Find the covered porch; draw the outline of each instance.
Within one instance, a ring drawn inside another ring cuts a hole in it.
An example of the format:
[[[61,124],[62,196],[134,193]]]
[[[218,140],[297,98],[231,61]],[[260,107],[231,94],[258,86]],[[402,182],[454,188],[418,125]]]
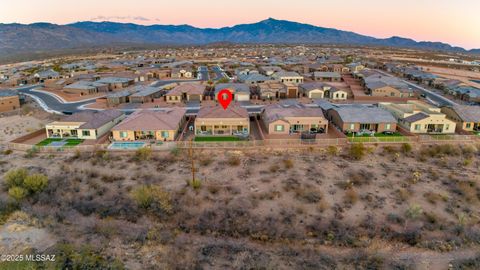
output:
[[[249,134],[249,126],[247,125],[198,125],[196,131],[196,135],[209,135],[213,136],[226,135],[236,135]]]

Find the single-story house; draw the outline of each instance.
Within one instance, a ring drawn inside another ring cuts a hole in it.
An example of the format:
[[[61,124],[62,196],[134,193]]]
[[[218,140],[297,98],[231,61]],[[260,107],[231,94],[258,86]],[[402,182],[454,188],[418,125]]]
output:
[[[171,73],[171,78],[184,79],[189,79],[193,78],[193,72],[191,68],[190,67],[187,67],[183,68],[172,68]]]
[[[120,89],[126,88],[129,86],[133,85],[135,82],[135,80],[131,78],[115,77],[105,77],[95,81],[98,83],[104,84],[108,85],[108,90],[110,91],[114,91]]]
[[[154,140],[161,141],[174,141],[182,128],[186,118],[185,116],[186,110],[183,108],[177,107],[175,108],[169,108],[165,110],[139,110],[129,116],[119,124],[112,128],[112,132],[113,140],[118,141]]]
[[[64,92],[69,93],[85,95],[98,93],[101,92],[108,92],[108,85],[103,83],[92,81],[81,80],[65,86],[63,87]]]
[[[109,106],[113,106],[121,104],[126,103],[129,101],[129,96],[131,96],[134,92],[134,91],[126,89],[121,91],[109,93],[106,98],[107,99],[107,103]]]
[[[298,84],[303,83],[304,79],[304,77],[300,75],[296,72],[288,71],[281,71],[274,73],[272,76],[273,79],[279,81],[283,83],[289,83]]]
[[[231,104],[227,109],[223,109],[223,107],[218,105],[214,106],[201,107],[195,121],[195,134],[202,136],[219,136],[243,134],[246,135],[250,133],[250,125],[249,116],[247,110],[235,104]]]
[[[453,106],[447,106],[441,108],[441,112],[447,115],[447,118],[456,122],[458,128],[467,131],[471,131],[480,132],[480,106],[458,105]]]
[[[232,94],[232,100],[239,101],[246,101],[250,100],[250,90],[249,86],[243,83],[220,83],[215,86],[215,100],[218,100],[218,94],[221,90],[225,89],[229,90]]]
[[[329,94],[329,98],[333,100],[346,100],[348,97],[348,92],[344,90],[333,87],[328,90]]]
[[[64,119],[47,124],[45,128],[48,138],[68,138],[91,139],[97,139],[110,131],[110,129],[123,120],[125,116],[121,111],[115,110],[105,110],[101,111],[82,111],[66,117]]]
[[[322,109],[305,107],[299,104],[295,105],[282,105],[276,104],[265,107],[261,117],[267,130],[268,134],[286,134],[313,130],[317,131],[321,130],[326,133],[328,128],[328,123],[323,114]]]
[[[249,73],[251,74],[239,75],[238,76],[238,81],[244,83],[248,85],[253,85],[266,82],[267,81],[271,80],[271,78],[267,76],[257,73]]]
[[[342,78],[340,73],[336,72],[320,72],[316,71],[318,72],[313,72],[313,79],[316,81],[328,81],[332,82],[337,81],[341,81]]]
[[[167,103],[176,103],[184,101],[186,102],[191,101],[202,101],[204,96],[205,89],[205,85],[197,83],[184,83],[186,84],[181,84],[175,87],[171,90],[165,95],[165,99]]]
[[[416,101],[409,101],[406,103],[401,104],[389,103],[379,103],[379,107],[383,108],[391,112],[398,121],[399,125],[413,133],[420,133],[451,134],[455,132],[456,124],[454,121],[447,119],[446,114],[442,113],[440,108],[415,100]]]
[[[60,74],[52,69],[48,70],[40,71],[34,74],[34,78],[38,80],[38,81],[42,83],[47,80],[54,79],[58,79],[60,78]]]
[[[156,87],[140,85],[138,85],[134,87],[135,90],[133,94],[129,96],[129,102],[132,103],[146,103],[153,102],[154,99],[157,98],[161,97],[163,93],[163,89],[160,87]]]
[[[299,85],[300,92],[301,92],[303,96],[313,99],[329,98],[330,96],[330,91],[332,88],[332,86],[325,84],[321,82],[310,82],[308,83],[304,83]]]
[[[370,130],[378,133],[386,131],[396,131],[397,121],[390,112],[381,108],[359,104],[350,104],[340,105],[332,104],[328,110],[326,111],[327,119],[332,122],[344,133],[357,132],[361,130]]]

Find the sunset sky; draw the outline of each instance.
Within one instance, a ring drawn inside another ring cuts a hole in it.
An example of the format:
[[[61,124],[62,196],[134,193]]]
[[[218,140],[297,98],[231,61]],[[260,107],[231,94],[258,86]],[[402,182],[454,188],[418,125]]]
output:
[[[351,31],[380,38],[386,38],[395,35],[414,39],[418,41],[440,41],[469,49],[480,48],[480,0],[360,0],[325,1],[321,0],[251,0],[233,1],[211,0],[190,1],[142,0],[31,0],[0,0],[0,23],[21,23],[48,22],[63,24],[86,20],[128,22],[147,25],[154,24],[188,24],[198,27],[219,27],[256,22],[270,17]]]

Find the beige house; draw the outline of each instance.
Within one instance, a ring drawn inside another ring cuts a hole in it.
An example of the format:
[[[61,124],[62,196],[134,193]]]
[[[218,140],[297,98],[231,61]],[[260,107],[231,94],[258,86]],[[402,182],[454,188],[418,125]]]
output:
[[[381,108],[359,104],[346,104],[344,105],[332,105],[328,107],[326,113],[327,119],[337,126],[342,132],[346,133],[357,132],[367,130],[379,133],[387,131],[391,132],[395,132],[397,127],[397,121],[390,112]]]
[[[446,114],[448,119],[452,120],[456,122],[457,128],[465,131],[480,132],[480,106],[456,105],[455,106],[443,107],[441,108],[441,112]]]
[[[250,100],[250,89],[248,85],[243,83],[220,83],[215,86],[215,100],[218,100],[218,95],[220,91],[225,89],[226,90],[230,91],[232,94],[232,100],[237,101],[246,101]]]
[[[166,110],[139,110],[131,115],[119,124],[112,128],[112,136],[115,141],[129,141],[146,140],[169,141],[174,141],[181,130],[185,121],[185,116],[186,110],[182,108],[176,108],[170,108]]]
[[[265,108],[262,114],[262,120],[267,130],[268,134],[286,134],[307,131],[323,132],[327,134],[328,128],[328,121],[324,118],[322,110],[319,108],[309,108],[299,105],[284,106],[276,104],[268,106]]]
[[[235,104],[229,104],[231,105],[224,110],[222,106],[217,105],[217,106],[202,107],[199,112],[195,121],[195,134],[201,136],[219,136],[242,135],[248,135],[250,132],[250,123],[247,110]]]
[[[383,108],[391,112],[398,121],[399,125],[413,133],[426,134],[424,133],[445,134],[451,134],[455,132],[456,124],[454,121],[447,119],[446,114],[442,113],[440,108],[438,108],[420,101],[409,101],[403,104],[385,103],[379,103],[379,107]]]
[[[331,87],[333,88],[329,89],[329,98],[333,100],[346,100],[348,97],[348,93],[347,91]]]
[[[85,111],[76,113],[61,120],[52,122],[46,125],[45,127],[48,138],[70,138],[89,139],[94,140],[99,138],[110,131],[110,129],[124,119],[125,115],[121,112],[117,110],[106,110],[102,111]]]
[[[165,95],[165,99],[167,103],[175,103],[193,101],[199,101],[203,100],[205,90],[205,86],[201,84],[195,83],[186,83],[177,86],[171,90]]]
[[[287,83],[300,84],[304,82],[304,77],[295,72],[289,71],[281,71],[274,73],[272,76],[272,78],[283,83]]]

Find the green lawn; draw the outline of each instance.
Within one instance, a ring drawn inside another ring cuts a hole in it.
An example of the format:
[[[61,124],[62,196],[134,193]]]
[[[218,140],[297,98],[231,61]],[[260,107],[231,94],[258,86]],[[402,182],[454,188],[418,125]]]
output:
[[[65,146],[70,147],[76,146],[82,143],[83,143],[84,140],[82,139],[67,139],[67,144],[66,142]]]
[[[53,138],[48,138],[36,144],[36,146],[49,146],[51,142],[56,142],[64,140],[66,141],[66,144],[63,146],[66,147],[72,147],[76,146],[80,144],[85,140],[81,139],[71,139]]]
[[[60,138],[48,138],[36,144],[36,146],[46,146],[50,144],[52,142],[57,141],[61,141],[64,139]]]
[[[199,142],[227,142],[240,141],[240,138],[232,136],[199,136],[195,137],[194,141]]]
[[[354,142],[376,142],[374,141],[383,142],[396,142],[409,141],[408,139],[398,132],[394,132],[396,133],[390,134],[376,133],[372,136],[365,134],[361,136],[355,135],[354,137],[352,133],[348,134],[347,135],[349,141]]]

